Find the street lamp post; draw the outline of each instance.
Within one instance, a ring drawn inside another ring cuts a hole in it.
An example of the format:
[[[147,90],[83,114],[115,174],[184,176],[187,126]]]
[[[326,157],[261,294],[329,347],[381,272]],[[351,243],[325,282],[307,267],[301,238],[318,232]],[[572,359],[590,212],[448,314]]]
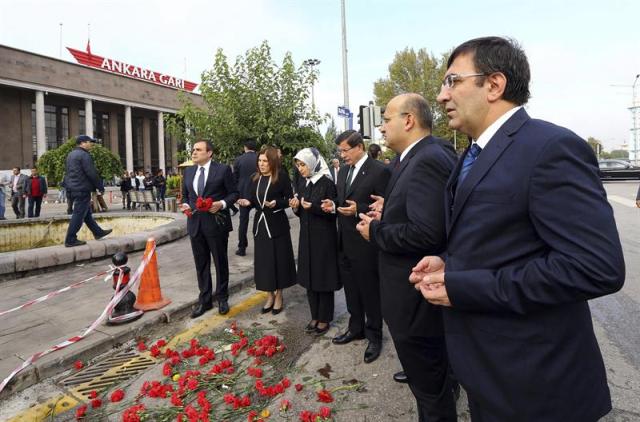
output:
[[[302,63],[306,66],[310,67],[313,73],[315,70],[315,66],[319,65],[322,62],[318,59],[307,59]],[[311,88],[311,92],[312,106],[315,110],[315,92],[314,94],[315,77],[312,83]]]
[[[638,152],[638,131],[637,116],[639,107],[637,103],[636,90],[636,86],[637,82],[640,77],[640,74],[637,74],[634,80],[632,87],[632,105],[630,108],[632,115],[633,125],[632,129],[633,133],[633,139],[634,161],[635,165],[637,165],[639,161]]]

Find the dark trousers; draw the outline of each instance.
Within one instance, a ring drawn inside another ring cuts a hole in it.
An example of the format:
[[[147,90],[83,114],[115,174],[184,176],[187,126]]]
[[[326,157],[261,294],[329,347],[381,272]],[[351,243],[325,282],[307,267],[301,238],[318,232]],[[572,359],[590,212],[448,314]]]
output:
[[[210,304],[214,299],[221,300],[228,300],[228,294],[229,273],[227,252],[228,242],[228,232],[212,236],[206,236],[200,233],[190,239],[196,267],[199,291],[199,300],[200,304]],[[211,265],[211,260],[212,256],[216,272],[216,289],[214,294],[212,290]]]
[[[312,320],[323,322],[328,322],[332,321],[334,313],[334,292],[317,292],[307,288],[307,295],[311,313]]]
[[[40,215],[41,209],[42,197],[28,197],[28,214],[27,214],[29,218],[35,217],[39,217]]]
[[[339,266],[344,286],[347,308],[350,315],[348,330],[355,334],[364,333],[369,341],[378,343],[382,341],[382,318],[380,296],[380,284],[377,269],[377,262],[373,256],[372,260],[360,259],[351,259],[341,252],[339,258]]]
[[[77,239],[77,233],[84,222],[95,237],[103,236],[104,232],[103,229],[97,224],[92,215],[90,203],[91,201],[91,192],[68,192],[69,203],[73,203],[73,209],[65,240],[66,244],[74,243]]]
[[[247,235],[249,220],[249,214],[252,208],[248,207],[240,207],[239,212],[238,240],[238,248],[244,249],[248,246]]]
[[[409,386],[417,402],[419,422],[457,421],[456,406],[453,391],[454,383],[451,376],[444,337],[415,337],[391,332],[396,350],[404,371],[409,379]]]
[[[21,195],[17,193],[12,193],[11,201],[12,207],[17,219],[24,218],[25,216],[25,198]]]
[[[126,209],[130,209],[131,207],[131,196],[129,191],[121,191],[122,197],[122,203],[123,209],[124,209],[126,205]]]

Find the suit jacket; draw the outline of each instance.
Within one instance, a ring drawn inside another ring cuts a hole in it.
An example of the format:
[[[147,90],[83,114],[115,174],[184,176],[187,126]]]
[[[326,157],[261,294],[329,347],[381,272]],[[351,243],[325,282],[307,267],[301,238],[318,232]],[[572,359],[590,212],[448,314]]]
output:
[[[445,234],[443,196],[446,183],[457,159],[454,149],[449,142],[429,135],[416,144],[393,171],[385,192],[385,203],[381,221],[372,221],[370,228],[370,240],[379,250],[379,268],[383,316],[394,336],[443,336],[441,308],[425,301],[421,295],[408,280],[411,270],[423,256],[442,253],[445,248]]]
[[[255,151],[247,151],[235,159],[233,166],[233,176],[239,192],[244,198],[246,189],[248,188],[251,183],[251,177],[257,170],[257,155]]]
[[[335,166],[334,168],[332,164],[329,168],[329,169],[331,176],[332,182],[333,180],[335,184],[336,182],[336,177],[340,177],[341,173],[341,171],[344,167],[344,166],[340,168],[340,171],[338,171],[338,176],[336,176],[336,171]],[[348,170],[348,167],[347,168]]]
[[[234,203],[239,197],[230,166],[212,161],[211,162],[205,186],[203,198],[211,198],[215,201],[225,200],[227,208],[223,210],[218,211],[219,216],[206,212],[194,212],[192,216],[188,219],[187,226],[189,236],[195,237],[200,230],[207,236],[214,236],[227,233],[232,230],[232,226],[231,219],[228,207]],[[196,210],[196,201],[198,196],[193,187],[193,182],[198,166],[197,165],[185,168],[182,189],[182,199],[184,203],[188,203],[192,210]]]
[[[25,175],[21,173],[22,174],[16,175],[12,175],[10,179],[9,187],[11,191],[12,195],[13,193],[13,187],[15,178],[18,177],[18,181],[16,189],[17,189],[16,193],[19,195],[23,195],[27,193],[25,193],[26,187],[26,183],[29,178]]]
[[[286,171],[280,171],[278,177],[278,181],[269,185],[266,194],[266,201],[269,202],[275,200],[277,205],[273,208],[261,207],[265,196],[257,197],[257,191],[259,179],[250,182],[249,189],[245,198],[251,201],[251,206],[256,209],[253,221],[253,234],[257,233],[258,227],[260,225],[268,227],[271,238],[275,238],[289,232],[290,227],[287,215],[285,211],[289,206],[289,199],[293,198],[293,193],[290,180]]]
[[[622,287],[624,276],[624,261],[613,214],[598,176],[597,160],[588,144],[568,130],[543,121],[531,119],[522,108],[502,126],[479,155],[462,184],[455,190],[461,159],[448,184],[446,192],[448,245],[446,256],[445,284],[453,307],[445,309],[445,327],[450,361],[456,376],[488,420],[540,421],[545,420],[581,421],[596,420],[611,409],[604,365],[594,333],[587,300],[616,291]]]
[[[358,214],[367,213],[372,202],[371,195],[383,196],[391,173],[381,162],[367,158],[354,178],[349,190],[346,192],[346,180],[349,170],[349,166],[344,165],[338,173],[338,181],[336,185],[337,195],[336,207],[347,206],[346,200],[351,200],[356,202],[357,211],[355,216],[345,216],[336,211],[338,223],[338,249],[352,259],[365,258],[373,259],[373,263],[377,258],[377,250],[373,244],[365,240],[356,229],[356,225],[360,221]]]
[[[47,184],[46,180],[44,176],[38,176],[38,180],[40,187],[40,196],[43,196],[47,194]],[[33,179],[29,176],[25,182],[24,188],[26,196],[31,196],[32,187],[31,183]]]

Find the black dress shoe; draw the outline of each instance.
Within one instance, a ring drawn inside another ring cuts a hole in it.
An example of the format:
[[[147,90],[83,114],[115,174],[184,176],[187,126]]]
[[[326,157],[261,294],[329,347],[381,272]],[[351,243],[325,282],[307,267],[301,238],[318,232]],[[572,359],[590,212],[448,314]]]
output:
[[[191,314],[191,318],[196,318],[202,315],[207,311],[213,308],[210,304],[199,304],[193,311]]]
[[[315,333],[317,325],[317,322],[313,323],[314,322],[309,322],[305,328],[304,327],[304,332],[309,334],[311,333]]]
[[[220,315],[226,315],[229,311],[229,306],[227,300],[220,300],[218,303],[218,311]]]
[[[99,240],[105,237],[111,233],[113,229],[106,229],[108,230],[103,230],[103,234],[98,236],[94,236],[95,239],[98,240]]]
[[[86,244],[86,242],[81,240],[75,240],[74,242],[66,243],[65,244],[66,247],[72,247],[84,245]]]
[[[395,373],[393,376],[394,381],[398,382],[399,383],[408,383],[408,378],[404,371],[402,371]]]
[[[244,248],[238,248],[235,253],[236,255],[241,256],[246,256],[246,249]]]
[[[281,313],[284,308],[284,302],[283,300],[280,308],[275,308],[275,306],[273,306],[272,313],[273,315],[277,315],[277,314]],[[275,305],[275,302],[274,303]]]
[[[376,360],[379,356],[381,352],[381,343],[377,342],[372,342],[370,341],[365,351],[364,356],[364,362],[366,363],[370,363]]]
[[[332,343],[340,345],[347,344],[354,340],[360,340],[365,338],[364,334],[360,333],[361,334],[355,334],[349,331],[337,336],[332,339]]]
[[[326,323],[328,324],[323,328],[318,328],[320,327],[316,326],[315,331],[315,336],[321,336],[328,332],[330,328],[330,324]]]
[[[273,308],[273,304],[271,306],[267,307],[265,307],[261,308],[261,313],[264,314],[269,313]]]

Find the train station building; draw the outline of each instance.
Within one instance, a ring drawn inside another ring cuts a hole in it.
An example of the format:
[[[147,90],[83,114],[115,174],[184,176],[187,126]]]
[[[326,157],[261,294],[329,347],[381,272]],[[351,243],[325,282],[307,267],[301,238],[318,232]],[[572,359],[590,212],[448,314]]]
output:
[[[179,164],[176,157],[178,140],[165,130],[164,117],[177,111],[182,107],[177,93],[182,92],[196,105],[203,105],[202,97],[192,92],[196,84],[176,77],[97,55],[87,51],[67,49],[79,63],[70,62],[0,45],[0,170],[7,170],[17,166],[29,169],[45,151],[58,147],[72,137],[82,134],[91,134],[104,146],[120,157],[124,168],[128,170],[174,170]]]

